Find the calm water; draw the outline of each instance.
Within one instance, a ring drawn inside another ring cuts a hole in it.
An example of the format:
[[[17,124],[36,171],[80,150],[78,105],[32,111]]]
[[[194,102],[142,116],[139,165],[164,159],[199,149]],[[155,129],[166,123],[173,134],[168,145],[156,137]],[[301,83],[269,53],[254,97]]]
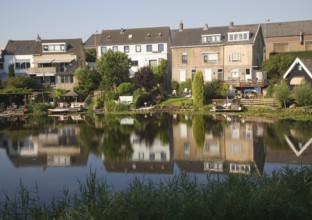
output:
[[[160,114],[131,116],[110,115],[93,118],[77,116],[58,116],[39,118],[19,118],[11,119],[1,118],[0,126],[0,199],[6,194],[12,198],[16,194],[21,183],[29,189],[38,188],[40,199],[47,200],[53,197],[62,195],[63,189],[68,189],[74,192],[78,189],[78,181],[84,182],[85,178],[91,171],[96,173],[98,178],[103,179],[117,190],[125,189],[136,178],[151,179],[156,182],[170,178],[183,173],[196,176],[199,181],[205,181],[207,176],[216,176],[229,174],[262,176],[285,166],[300,166],[312,164],[312,122],[292,121],[277,121],[261,118],[229,117],[225,115],[219,115],[212,117],[199,115],[197,116]]]

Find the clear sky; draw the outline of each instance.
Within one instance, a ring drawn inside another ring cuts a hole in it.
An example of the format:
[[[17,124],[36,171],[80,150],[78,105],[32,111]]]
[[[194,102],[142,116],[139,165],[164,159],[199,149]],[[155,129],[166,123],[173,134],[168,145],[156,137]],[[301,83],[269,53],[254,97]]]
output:
[[[227,26],[231,20],[236,24],[244,24],[265,23],[269,18],[271,22],[279,22],[303,20],[312,20],[312,0],[235,0],[133,0],[27,0],[1,0],[1,17],[0,46],[5,46],[8,40],[25,40],[36,39],[37,33],[43,39],[80,38],[84,41],[92,34],[97,32],[99,33],[104,29],[134,28],[168,26],[172,29],[177,29],[180,21],[182,20],[184,24],[184,28],[194,28],[201,27],[206,23],[210,26]]]

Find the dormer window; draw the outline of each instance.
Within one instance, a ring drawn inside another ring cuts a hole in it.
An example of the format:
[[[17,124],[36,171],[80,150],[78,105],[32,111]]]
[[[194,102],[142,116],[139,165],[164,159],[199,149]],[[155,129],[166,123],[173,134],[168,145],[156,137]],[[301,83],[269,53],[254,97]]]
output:
[[[248,31],[244,31],[246,32],[232,32],[228,33],[228,41],[245,41],[250,39],[250,32]]]
[[[210,43],[217,42],[221,42],[221,34],[215,34],[213,35],[202,35],[202,43]]]
[[[129,39],[132,39],[133,37],[132,33],[131,35],[130,33],[128,36]]]
[[[66,43],[45,43],[47,44],[42,44],[42,48],[43,52],[66,52]]]

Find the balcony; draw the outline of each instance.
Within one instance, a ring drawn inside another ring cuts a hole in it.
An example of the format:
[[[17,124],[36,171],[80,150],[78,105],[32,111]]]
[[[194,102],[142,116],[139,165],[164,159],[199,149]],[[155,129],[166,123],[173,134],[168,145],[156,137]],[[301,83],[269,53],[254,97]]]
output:
[[[56,71],[56,67],[34,67],[30,68],[27,68],[27,72],[32,75],[41,76],[44,74],[47,75],[55,75]]]
[[[229,77],[227,78],[229,79],[224,81],[230,85],[233,85],[235,87],[243,87],[241,88],[248,87],[263,87],[267,86],[267,80],[251,79],[245,80],[244,78],[243,80],[238,77]]]

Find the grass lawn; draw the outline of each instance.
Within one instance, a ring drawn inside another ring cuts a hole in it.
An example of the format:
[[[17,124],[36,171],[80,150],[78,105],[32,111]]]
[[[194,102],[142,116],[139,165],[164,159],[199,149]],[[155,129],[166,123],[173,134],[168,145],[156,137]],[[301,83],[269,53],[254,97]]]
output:
[[[188,105],[192,105],[193,103],[192,99],[188,97],[171,97],[166,100],[160,103],[160,105],[165,106],[179,106]]]

